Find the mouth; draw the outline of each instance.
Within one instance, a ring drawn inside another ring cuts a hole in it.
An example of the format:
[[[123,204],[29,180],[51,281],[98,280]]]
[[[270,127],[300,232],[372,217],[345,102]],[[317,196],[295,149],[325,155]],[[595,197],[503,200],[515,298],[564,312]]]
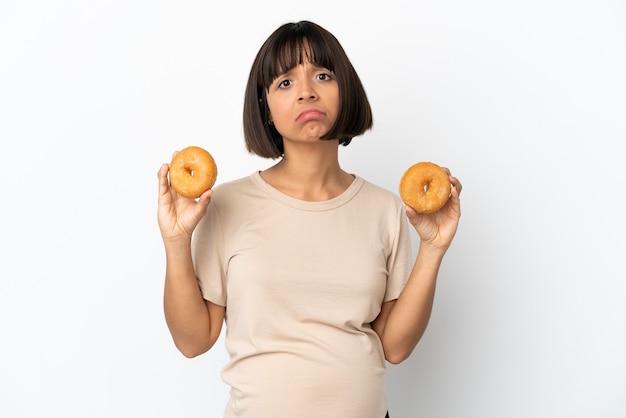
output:
[[[323,118],[326,114],[324,112],[318,109],[307,109],[303,111],[297,116],[296,121],[304,121],[315,120]]]

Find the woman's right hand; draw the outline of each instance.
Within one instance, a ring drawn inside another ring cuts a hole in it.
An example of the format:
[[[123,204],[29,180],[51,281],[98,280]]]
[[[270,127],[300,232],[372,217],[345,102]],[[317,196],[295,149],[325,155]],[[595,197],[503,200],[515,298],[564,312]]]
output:
[[[162,237],[164,241],[182,239],[190,239],[193,231],[201,219],[205,214],[211,199],[212,190],[205,191],[197,200],[183,197],[176,192],[169,182],[168,178],[169,164],[163,164],[158,171],[159,188],[158,205],[158,222]]]

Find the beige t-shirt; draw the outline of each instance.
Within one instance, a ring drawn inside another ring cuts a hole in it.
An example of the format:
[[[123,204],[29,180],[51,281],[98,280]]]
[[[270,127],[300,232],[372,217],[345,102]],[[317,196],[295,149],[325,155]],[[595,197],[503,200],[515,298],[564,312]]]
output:
[[[342,195],[323,202],[302,201],[286,195],[268,185],[257,171],[250,176],[215,187],[207,214],[198,226],[194,235],[193,258],[200,286],[205,299],[226,307],[226,326],[225,343],[231,359],[222,372],[222,379],[231,386],[230,398],[225,411],[225,418],[384,418],[387,407],[384,385],[385,362],[381,342],[369,324],[378,316],[382,302],[397,299],[412,268],[411,242],[403,204],[397,195],[357,177]]]

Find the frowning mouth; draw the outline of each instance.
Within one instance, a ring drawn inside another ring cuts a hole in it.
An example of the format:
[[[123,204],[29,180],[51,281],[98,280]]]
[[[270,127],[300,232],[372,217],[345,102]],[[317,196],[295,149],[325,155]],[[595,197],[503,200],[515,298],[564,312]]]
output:
[[[318,109],[314,109],[313,108],[309,109],[305,109],[297,116],[296,121],[302,121],[315,120],[323,118],[326,114],[322,111]]]

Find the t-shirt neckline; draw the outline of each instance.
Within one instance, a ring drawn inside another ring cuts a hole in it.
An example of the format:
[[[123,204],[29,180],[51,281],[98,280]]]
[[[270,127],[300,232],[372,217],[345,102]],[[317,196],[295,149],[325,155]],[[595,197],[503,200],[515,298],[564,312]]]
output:
[[[354,179],[345,191],[339,195],[331,199],[323,201],[305,201],[288,195],[273,187],[263,179],[259,171],[254,171],[250,177],[253,182],[271,198],[285,205],[298,209],[312,211],[324,211],[334,209],[343,205],[350,201],[358,192],[361,188],[364,182],[361,177],[354,175]]]

